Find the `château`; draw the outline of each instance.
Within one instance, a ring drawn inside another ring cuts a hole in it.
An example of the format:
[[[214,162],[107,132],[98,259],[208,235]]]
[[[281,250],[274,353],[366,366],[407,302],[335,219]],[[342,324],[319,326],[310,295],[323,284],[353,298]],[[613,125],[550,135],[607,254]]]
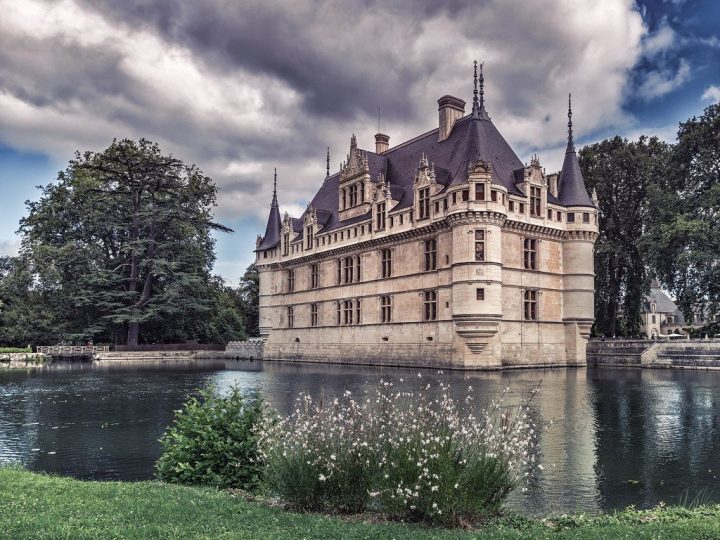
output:
[[[593,321],[594,281],[593,251],[598,232],[597,198],[586,190],[573,142],[571,106],[568,102],[568,141],[562,171],[546,174],[536,155],[524,166],[500,133],[486,112],[482,68],[479,76],[475,71],[472,110],[465,114],[466,101],[446,94],[438,100],[439,120],[435,129],[391,148],[388,134],[376,134],[374,151],[359,148],[356,136],[351,136],[349,152],[338,173],[330,174],[329,168],[320,189],[299,218],[279,214],[276,179],[266,231],[256,244],[256,264],[259,271],[261,337],[265,338],[264,359],[488,369],[535,366],[584,365],[586,344]]]

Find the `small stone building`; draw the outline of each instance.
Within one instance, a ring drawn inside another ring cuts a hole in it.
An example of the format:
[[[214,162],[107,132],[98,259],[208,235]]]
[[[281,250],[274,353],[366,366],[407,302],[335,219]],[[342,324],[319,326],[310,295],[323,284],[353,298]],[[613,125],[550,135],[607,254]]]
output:
[[[683,327],[685,323],[683,315],[677,306],[660,287],[658,281],[654,280],[651,283],[650,292],[645,299],[641,316],[642,320],[642,333],[649,339],[654,339],[671,334],[684,334]]]
[[[266,340],[263,357],[270,359],[489,369],[527,366],[584,365],[586,343],[593,320],[594,271],[592,250],[599,231],[596,201],[587,194],[572,138],[572,112],[568,109],[568,141],[562,171],[547,175],[536,156],[525,166],[499,132],[485,109],[482,72],[476,79],[471,111],[466,115],[464,99],[445,95],[438,100],[439,118],[435,128],[393,147],[387,134],[376,134],[374,151],[361,148],[353,134],[347,156],[338,173],[328,175],[301,217],[280,216],[275,188],[265,234],[256,243],[256,261],[260,278],[260,333]]]

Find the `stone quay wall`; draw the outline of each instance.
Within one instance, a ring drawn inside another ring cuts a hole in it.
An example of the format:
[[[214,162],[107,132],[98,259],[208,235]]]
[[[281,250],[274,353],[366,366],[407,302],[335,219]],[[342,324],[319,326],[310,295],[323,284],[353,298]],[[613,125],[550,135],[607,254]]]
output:
[[[252,340],[244,341],[234,341],[228,343],[225,349],[225,358],[238,359],[263,360],[264,344],[265,344],[264,340],[256,339]]]
[[[587,349],[587,358],[588,364],[598,367],[605,366],[617,366],[651,368],[704,369],[720,369],[720,338],[711,340],[688,340],[666,341],[638,340],[610,340],[606,341],[590,340]]]
[[[40,353],[0,353],[0,370],[5,369],[32,369],[44,367],[45,365],[51,361],[51,358],[44,354]]]

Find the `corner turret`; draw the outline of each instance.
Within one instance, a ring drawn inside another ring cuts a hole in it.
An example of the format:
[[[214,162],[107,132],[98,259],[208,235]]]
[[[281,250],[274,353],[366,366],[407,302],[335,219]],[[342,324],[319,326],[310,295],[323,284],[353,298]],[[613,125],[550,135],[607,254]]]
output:
[[[596,208],[588,193],[583,179],[574,145],[572,127],[571,95],[569,93],[568,104],[568,141],[564,160],[559,180],[558,197],[561,204],[567,207],[587,207]]]
[[[277,170],[275,169],[274,173],[273,196],[271,206],[265,233],[256,250],[259,251],[272,248],[278,245],[280,240],[281,221],[277,196]]]

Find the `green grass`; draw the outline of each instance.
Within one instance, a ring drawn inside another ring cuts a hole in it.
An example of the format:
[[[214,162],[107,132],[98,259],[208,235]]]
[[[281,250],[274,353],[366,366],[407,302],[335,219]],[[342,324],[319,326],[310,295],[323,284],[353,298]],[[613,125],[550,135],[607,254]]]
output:
[[[32,353],[32,349],[29,347],[22,348],[10,347],[0,347],[0,353]]]
[[[288,539],[292,538],[395,539],[459,539],[463,538],[492,539],[542,538],[549,539],[611,539],[615,538],[710,539],[720,538],[720,505],[693,508],[665,508],[642,512],[627,510],[613,515],[559,517],[543,521],[519,517],[506,517],[483,529],[471,531],[438,529],[395,523],[383,524],[344,521],[338,518],[307,514],[296,514],[250,502],[221,491],[164,484],[157,482],[87,482],[32,473],[14,468],[0,468],[0,537],[5,538],[206,538],[211,539],[248,538]]]

